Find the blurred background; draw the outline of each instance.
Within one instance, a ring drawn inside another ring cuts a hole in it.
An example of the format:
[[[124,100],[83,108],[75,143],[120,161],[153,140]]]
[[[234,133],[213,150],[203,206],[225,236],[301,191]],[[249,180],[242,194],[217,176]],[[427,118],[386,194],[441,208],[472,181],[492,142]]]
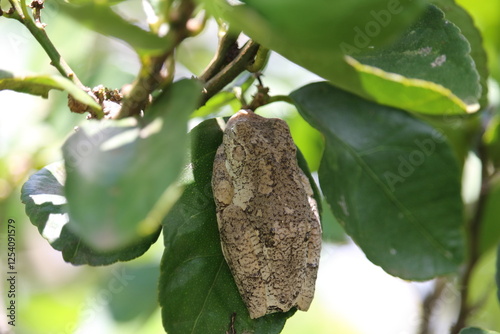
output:
[[[16,334],[163,333],[160,314],[156,299],[156,287],[162,250],[162,238],[143,256],[133,261],[104,267],[76,267],[64,262],[60,253],[51,248],[30,222],[20,201],[20,188],[29,176],[46,165],[61,159],[60,147],[74,127],[85,121],[84,116],[68,112],[66,93],[52,91],[48,99],[7,91],[0,91],[0,237],[2,248],[0,255],[1,296],[0,303],[0,334],[11,329],[5,316],[6,254],[4,247],[7,219],[15,219],[17,240],[17,311]],[[299,312],[287,322],[283,334],[313,333],[374,334],[416,334],[420,320],[423,299],[435,282],[411,283],[390,276],[367,260],[361,251],[339,230],[329,231],[333,242],[326,244],[323,249],[315,299],[309,312]],[[48,24],[46,30],[54,44],[85,85],[92,87],[100,84],[112,88],[119,88],[133,80],[139,68],[139,62],[134,52],[125,44],[90,31],[58,12],[57,5],[48,1],[42,13],[42,20]],[[48,57],[27,30],[16,21],[0,17],[0,69],[19,74],[57,74]],[[483,301],[473,317],[473,324],[500,331],[500,310],[496,297],[496,286],[494,281],[495,253],[484,257],[474,274],[471,288],[473,301]],[[493,79],[500,80],[500,0],[461,0],[457,2],[468,9],[483,34]],[[204,33],[185,42],[178,53],[177,77],[188,77],[199,74],[209,62],[217,45],[217,25],[210,21]],[[275,103],[262,112],[288,120],[294,138],[313,171],[317,170],[323,144],[320,135],[300,118],[294,108],[284,103]],[[264,84],[270,88],[272,95],[287,94],[303,85],[321,79],[273,53],[263,77]],[[460,298],[451,278],[438,302],[436,317],[443,329],[436,332],[445,333],[457,310]],[[140,0],[126,0],[115,7],[119,12],[144,23]],[[465,193],[477,190],[478,178],[467,178]],[[471,160],[466,169],[476,176],[479,165]],[[7,1],[1,0],[2,9],[8,8]]]

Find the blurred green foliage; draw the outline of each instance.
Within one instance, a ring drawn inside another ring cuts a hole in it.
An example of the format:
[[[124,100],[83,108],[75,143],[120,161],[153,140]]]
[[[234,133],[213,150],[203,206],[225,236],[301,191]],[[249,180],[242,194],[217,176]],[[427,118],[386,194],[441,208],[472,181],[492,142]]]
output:
[[[152,295],[150,289],[137,297],[138,290],[142,285],[150,288],[158,273],[150,267],[158,266],[163,246],[157,245],[136,263],[118,264],[104,268],[74,268],[63,262],[62,257],[43,240],[28,219],[19,198],[21,186],[31,174],[62,157],[61,145],[73,129],[84,121],[84,116],[68,112],[66,93],[51,91],[47,100],[8,91],[0,91],[0,237],[4,237],[5,222],[10,218],[15,219],[18,227],[19,299],[19,326],[15,334],[75,333],[80,327],[82,333],[158,333],[162,331],[160,315],[155,306],[144,302],[140,297]],[[43,14],[49,36],[60,52],[85,84],[91,87],[101,84],[107,87],[119,88],[133,80],[139,69],[138,57],[127,44],[91,31],[62,14],[56,2],[47,2]],[[45,53],[24,27],[17,22],[0,17],[0,69],[8,69],[16,73],[57,75]],[[500,2],[496,0],[456,0],[470,12],[483,36],[492,78],[500,82]],[[485,294],[494,290],[494,282],[490,282],[494,269],[494,252],[489,250],[474,275],[472,285],[473,299],[483,302],[473,321],[486,328],[499,329],[500,312],[497,301],[489,297],[484,301]],[[307,160],[312,171],[317,171],[324,143],[320,134],[304,121],[291,106],[275,106],[274,114],[288,120],[295,141]],[[178,77],[197,76],[209,61],[216,45],[216,29],[212,21],[206,33],[187,41],[179,51]],[[264,78],[274,93],[287,94],[313,79],[310,73],[275,55],[270,62],[271,67]],[[339,320],[334,319],[319,308],[314,312],[314,308],[312,313],[302,313],[288,322],[283,333],[289,334],[308,333],[330,333],[333,326],[341,333],[357,333]],[[118,10],[136,20],[145,19],[138,1],[128,0],[117,6]],[[120,268],[125,268],[133,278],[130,284],[126,279],[119,280],[116,273],[123,273]],[[138,316],[132,313],[136,302],[144,305],[145,313]],[[343,240],[344,236],[341,232],[333,240]],[[118,280],[122,288],[109,285]],[[2,266],[5,260],[3,251],[0,256]],[[1,1],[3,10],[7,1]]]

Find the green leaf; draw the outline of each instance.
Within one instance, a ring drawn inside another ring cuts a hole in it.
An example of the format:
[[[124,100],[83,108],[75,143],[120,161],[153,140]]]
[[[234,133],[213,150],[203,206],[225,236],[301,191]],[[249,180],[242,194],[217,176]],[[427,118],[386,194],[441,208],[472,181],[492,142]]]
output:
[[[346,234],[344,230],[340,224],[331,211],[327,202],[324,198],[323,200],[322,207],[321,223],[322,227],[322,239],[327,242],[342,244],[347,242],[347,238]]]
[[[236,96],[233,92],[225,91],[221,91],[216,94],[211,98],[201,107],[196,110],[191,116],[192,118],[199,117],[205,117],[209,115],[219,111],[224,107],[228,105],[232,102],[236,100]]]
[[[343,70],[352,72],[351,76],[357,72],[360,82],[353,85],[348,82],[344,83],[337,80],[332,80],[331,76],[325,77],[338,87],[358,95],[363,98],[369,100],[385,105],[417,113],[433,115],[458,115],[474,112],[478,110],[478,105],[476,104],[470,106],[456,96],[448,89],[435,83],[418,79],[407,78],[398,74],[386,72],[378,68],[363,64],[350,57],[346,57],[345,60],[356,72],[346,68]],[[355,86],[361,84],[361,89]]]
[[[109,289],[110,285],[110,279],[116,278],[119,285],[114,285],[115,290],[111,290],[114,294],[108,305],[111,314],[116,321],[123,322],[127,322],[135,319],[140,320],[145,320],[154,313],[158,306],[157,301],[157,284],[159,276],[159,267],[157,263],[154,264],[120,266],[114,268],[111,278],[107,277],[101,284],[101,289]]]
[[[88,122],[67,140],[63,147],[63,151],[67,173],[66,194],[72,221],[71,228],[88,243],[97,249],[108,250],[119,248],[138,237],[155,229],[168,210],[180,194],[178,185],[174,184],[184,165],[187,143],[186,127],[189,115],[196,107],[201,88],[198,82],[193,80],[182,80],[172,85],[160,96],[146,113],[141,126],[132,118],[115,121]]]
[[[459,115],[454,115],[449,117],[445,115],[421,115],[420,118],[445,135],[457,158],[460,166],[464,164],[466,159],[470,152],[476,145],[478,132],[481,131],[482,122],[481,117],[481,113],[473,113],[475,114]]]
[[[500,241],[500,225],[498,222],[500,215],[500,182],[496,180],[491,181],[489,193],[486,202],[482,219],[481,226],[479,233],[479,250],[480,254],[484,254],[489,250],[497,245]]]
[[[429,6],[422,17],[414,24],[408,28],[396,42],[386,47],[368,49],[360,55],[355,55],[356,60],[366,65],[379,68],[389,73],[397,73],[406,77],[431,81],[449,89],[452,93],[470,106],[477,104],[481,91],[481,87],[479,83],[479,76],[470,53],[470,45],[461,33],[460,29],[450,21],[445,20],[443,12],[435,6]],[[474,107],[475,111],[479,107]]]
[[[295,143],[305,157],[312,171],[317,171],[318,169],[324,147],[323,137],[320,132],[312,127],[296,112],[294,106],[290,105],[290,112],[287,113],[287,119],[292,137]],[[294,115],[289,118],[288,115]]]
[[[297,162],[299,167],[304,173],[307,177],[309,181],[313,191],[313,196],[315,200],[317,205],[318,211],[320,214],[320,218],[322,218],[323,210],[322,201],[322,197],[318,187],[312,175],[306,160],[304,156],[297,146],[296,148],[297,152],[296,150]]]
[[[341,51],[349,44],[354,44],[360,48],[370,45],[382,45],[397,38],[400,32],[400,28],[406,26],[417,17],[425,5],[425,1],[395,1],[377,0],[349,2],[343,2],[315,0],[306,1],[294,0],[277,0],[273,1],[259,0],[244,0],[245,6],[225,7],[218,1],[211,1],[225,10],[222,14],[234,21],[237,16],[243,18],[237,23],[238,27],[263,44],[288,47],[287,42],[294,41],[294,45],[298,45],[315,51],[330,50],[334,44],[337,51]],[[365,35],[369,43],[363,46],[360,35]]]
[[[485,145],[487,152],[488,159],[492,162],[495,167],[500,167],[500,115],[495,113],[488,123],[482,139]]]
[[[456,4],[454,0],[432,0],[431,2],[438,6],[445,14],[445,18],[449,20],[459,28],[461,33],[469,43],[471,48],[470,55],[473,59],[477,70],[480,76],[481,95],[479,102],[482,108],[487,107],[488,101],[487,102],[488,88],[487,80],[489,76],[486,51],[483,46],[483,38],[480,32],[476,26],[470,14],[462,7]]]
[[[460,192],[460,170],[456,159],[441,133],[403,111],[368,102],[325,83],[307,85],[290,94],[304,118],[325,136],[326,146],[319,170],[321,188],[336,217],[370,260],[391,274],[405,279],[423,280],[456,271],[464,258],[463,209]]]
[[[79,101],[89,106],[96,111],[101,111],[101,107],[85,92],[68,79],[60,76],[52,75],[41,75],[20,77],[6,71],[0,70],[0,90],[12,90],[17,92],[40,96],[47,99],[49,91],[53,89],[65,91]]]
[[[85,264],[94,266],[107,265],[119,261],[128,261],[141,255],[149,249],[150,245],[156,241],[160,233],[161,227],[150,234],[136,241],[130,246],[110,252],[99,251],[92,248],[68,228],[70,221],[68,214],[67,200],[64,194],[64,186],[66,175],[63,163],[59,162],[47,166],[31,176],[23,186],[21,192],[21,200],[26,206],[26,213],[32,222],[38,229],[40,233],[50,244],[54,249],[61,251],[65,261],[77,265]]]
[[[165,250],[162,258],[159,288],[159,299],[161,307],[164,328],[170,334],[198,333],[209,334],[220,334],[230,330],[231,320],[234,314],[234,327],[237,333],[273,334],[281,332],[286,320],[295,310],[285,313],[275,313],[252,321],[238,291],[222,253],[211,188],[212,166],[216,151],[222,140],[222,132],[214,118],[200,124],[191,131],[192,166],[195,182],[187,186],[182,196],[163,222]]]
[[[454,94],[451,88],[460,88],[453,79],[445,81],[453,83],[453,87],[445,87],[431,81],[436,77],[410,78],[399,72],[392,73],[384,71],[377,67],[366,65],[345,54],[355,54],[362,53],[372,48],[379,50],[406,31],[424,9],[424,3],[417,1],[361,1],[340,3],[331,1],[332,10],[325,6],[325,2],[320,0],[310,1],[247,1],[247,5],[230,6],[222,0],[204,0],[209,10],[229,21],[234,28],[242,29],[246,34],[266,47],[279,53],[290,60],[315,73],[331,81],[334,85],[372,101],[410,111],[428,114],[461,114],[478,110],[477,98],[469,105]],[[447,28],[445,20],[434,18],[443,30]],[[456,29],[454,38],[463,38]],[[465,95],[472,96],[477,93],[467,91]],[[420,20],[424,21],[429,18],[424,15]],[[471,58],[467,55],[462,60],[466,61]],[[468,63],[467,70],[471,67]]]
[[[79,5],[66,3],[62,1],[58,1],[60,11],[86,27],[104,35],[120,39],[127,43],[140,53],[150,53],[155,54],[161,52],[169,47],[166,39],[160,37],[153,33],[142,29],[133,23],[126,20],[110,8],[110,4],[96,1],[94,2],[85,2]]]
[[[463,329],[458,333],[461,334],[499,334],[498,332],[490,331],[475,327],[471,327]]]
[[[497,248],[496,268],[496,277],[495,277],[497,289],[497,298],[500,303],[500,245],[498,245]]]

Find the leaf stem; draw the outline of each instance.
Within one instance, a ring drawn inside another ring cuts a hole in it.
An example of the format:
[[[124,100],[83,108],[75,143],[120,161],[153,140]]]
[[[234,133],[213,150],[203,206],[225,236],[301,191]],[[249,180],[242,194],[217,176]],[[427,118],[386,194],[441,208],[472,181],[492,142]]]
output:
[[[273,95],[275,96],[270,96],[268,103],[279,102],[284,102],[288,103],[292,105],[294,105],[294,103],[292,99],[289,96],[285,95]]]

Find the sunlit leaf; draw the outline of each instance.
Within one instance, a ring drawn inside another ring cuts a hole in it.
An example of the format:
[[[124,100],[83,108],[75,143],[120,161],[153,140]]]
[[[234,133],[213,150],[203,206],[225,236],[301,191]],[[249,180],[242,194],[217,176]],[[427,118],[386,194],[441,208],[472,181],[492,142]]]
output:
[[[79,101],[89,106],[96,111],[100,111],[101,107],[85,92],[68,79],[60,76],[52,75],[17,76],[9,72],[0,70],[0,90],[12,90],[17,92],[40,96],[44,98],[48,98],[49,91],[53,89],[65,91]]]
[[[389,73],[396,73],[408,78],[420,79],[430,81],[445,87],[469,106],[470,111],[478,110],[477,102],[481,94],[481,87],[479,83],[479,76],[473,60],[470,55],[471,49],[469,42],[463,36],[460,29],[450,21],[445,20],[443,12],[434,6],[430,6],[419,20],[407,29],[397,41],[385,47],[368,49],[358,55],[352,55],[361,63],[379,68]]]
[[[174,184],[184,166],[187,143],[186,131],[189,114],[196,108],[198,98],[201,93],[200,85],[195,80],[182,80],[169,87],[153,104],[139,124],[133,117],[117,121],[88,122],[67,140],[63,147],[64,157],[68,176],[65,191],[69,205],[69,210],[72,221],[71,228],[88,243],[101,250],[111,250],[122,246],[159,225],[160,221],[180,194],[178,186]],[[158,216],[159,211],[166,211]]]
[[[483,46],[483,38],[480,31],[476,26],[470,14],[462,7],[456,4],[454,0],[432,0],[431,2],[438,6],[445,14],[445,18],[450,21],[459,28],[462,35],[466,38],[470,45],[471,49],[470,54],[475,63],[475,66],[480,76],[481,94],[479,101],[482,108],[486,107],[487,105],[488,86],[487,81],[489,74],[486,51]]]

